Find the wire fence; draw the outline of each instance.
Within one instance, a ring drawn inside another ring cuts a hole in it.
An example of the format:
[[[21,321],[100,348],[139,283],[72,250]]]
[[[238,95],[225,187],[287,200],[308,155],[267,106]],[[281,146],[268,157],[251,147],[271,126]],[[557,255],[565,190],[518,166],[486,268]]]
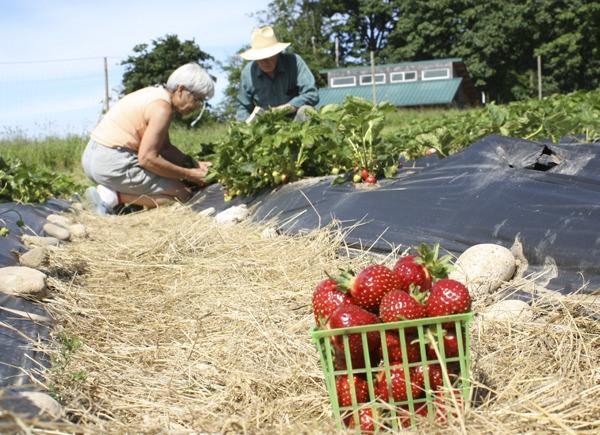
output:
[[[87,135],[94,127],[107,107],[119,97],[124,69],[120,59],[100,57],[96,58],[9,63],[0,63],[0,139],[11,139],[17,137],[36,139],[50,136]]]

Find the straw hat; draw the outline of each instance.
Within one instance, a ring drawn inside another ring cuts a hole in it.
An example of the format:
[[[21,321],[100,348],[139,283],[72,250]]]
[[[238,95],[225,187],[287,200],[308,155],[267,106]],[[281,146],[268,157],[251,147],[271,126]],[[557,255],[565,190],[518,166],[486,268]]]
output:
[[[254,28],[251,39],[251,48],[239,55],[244,59],[249,60],[261,60],[278,54],[290,45],[290,43],[278,42],[272,27],[268,26],[260,28]]]

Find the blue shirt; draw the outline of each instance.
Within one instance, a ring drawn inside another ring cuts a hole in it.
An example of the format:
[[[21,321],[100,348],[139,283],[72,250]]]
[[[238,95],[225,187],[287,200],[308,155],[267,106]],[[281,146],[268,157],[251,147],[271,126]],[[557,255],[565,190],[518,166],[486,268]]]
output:
[[[241,121],[247,119],[254,109],[256,105],[267,110],[271,107],[275,107],[288,103],[297,108],[305,105],[314,106],[319,102],[319,98],[314,76],[302,58],[295,54],[287,54],[281,53],[278,58],[275,77],[272,79],[260,69],[257,61],[253,61],[247,64],[242,71],[238,93],[236,118]]]

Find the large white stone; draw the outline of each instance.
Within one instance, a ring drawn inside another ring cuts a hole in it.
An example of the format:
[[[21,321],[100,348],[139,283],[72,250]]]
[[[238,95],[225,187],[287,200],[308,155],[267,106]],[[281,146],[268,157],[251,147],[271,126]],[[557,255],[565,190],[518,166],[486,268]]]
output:
[[[39,271],[28,267],[11,266],[0,268],[0,292],[18,296],[39,299],[46,297],[46,275]]]
[[[23,266],[35,269],[39,268],[47,263],[49,255],[46,247],[39,246],[35,247],[19,256],[19,262],[22,267]]]
[[[23,243],[26,247],[31,248],[37,246],[57,246],[60,244],[60,240],[55,237],[46,237],[40,236],[22,235],[21,239]]]
[[[248,217],[249,213],[246,204],[242,204],[238,206],[233,206],[217,214],[215,218],[217,223],[222,224],[235,223],[240,222],[244,220]]]
[[[520,300],[512,299],[514,300],[506,300],[498,302],[491,306],[484,312],[482,314],[485,318],[490,319],[492,318],[498,320],[516,320],[526,322],[531,321],[533,317],[533,312],[528,303]]]
[[[86,226],[82,224],[78,223],[76,224],[70,225],[69,228],[72,237],[77,238],[86,238],[88,235],[88,231]]]
[[[55,224],[60,225],[66,228],[68,228],[72,223],[71,219],[65,216],[56,214],[51,214],[46,217],[46,220]]]
[[[478,299],[492,293],[496,292],[504,282],[510,281],[514,275],[516,270],[516,259],[510,250],[502,246],[494,244],[478,244],[469,248],[460,255],[455,263],[455,269],[449,274],[449,278],[459,281],[466,285],[473,299]]]
[[[54,237],[59,240],[64,241],[69,240],[71,236],[71,232],[66,228],[61,225],[56,224],[52,223],[46,223],[43,227],[43,231],[49,236]]]

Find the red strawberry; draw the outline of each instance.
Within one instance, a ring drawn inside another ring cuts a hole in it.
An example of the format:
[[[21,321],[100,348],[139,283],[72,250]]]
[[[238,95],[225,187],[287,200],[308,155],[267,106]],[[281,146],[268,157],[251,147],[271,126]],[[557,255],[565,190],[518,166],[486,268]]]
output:
[[[394,331],[386,331],[386,342],[389,361],[390,365],[401,363],[405,360],[403,355],[400,337],[398,333]],[[414,340],[412,336],[406,336],[406,358],[409,363],[418,361],[420,358],[420,350],[418,341],[413,343]],[[379,354],[381,359],[383,357],[383,349],[380,348]]]
[[[409,255],[398,260],[393,269],[394,273],[400,278],[402,284],[401,289],[406,292],[410,291],[411,286],[418,287],[420,291],[424,292],[430,289],[432,281],[432,277],[426,267],[420,262],[416,262],[416,259],[421,257],[415,254],[416,255]]]
[[[361,434],[373,434],[375,430],[376,417],[373,415],[378,411],[374,411],[370,406],[366,408],[362,408],[358,410],[359,425]],[[356,421],[353,414],[346,418],[347,426],[350,429],[356,429]]]
[[[336,389],[339,407],[348,407],[353,406],[351,389],[354,388],[356,400],[354,404],[365,403],[369,401],[368,382],[358,375],[354,375],[351,379],[347,373],[336,378]]]
[[[434,403],[435,413],[436,419],[443,424],[447,423],[448,418],[453,419],[457,419],[464,410],[464,399],[459,390],[454,389],[454,390],[445,391],[444,393],[438,392],[436,395],[437,397]]]
[[[452,279],[440,279],[432,286],[429,297],[426,302],[427,317],[436,317],[464,313],[468,312],[471,308],[471,298],[467,289],[462,283]]]
[[[432,364],[425,366],[418,366],[413,369],[413,374],[425,387],[425,377],[427,376],[429,382],[429,386],[431,390],[436,391],[444,386],[442,367],[438,364]]]
[[[441,342],[444,349],[444,354],[445,358],[453,358],[459,356],[459,345],[457,336],[456,332],[453,328],[443,329],[443,337]],[[434,345],[431,343],[427,343],[427,353],[430,359],[437,359]],[[433,333],[433,336],[437,338],[436,344],[441,356],[441,349],[439,349],[440,343],[439,337],[437,337],[437,334]],[[464,349],[464,342],[463,347]]]
[[[409,405],[402,405],[398,414],[398,419],[402,426],[406,428],[411,426],[412,422],[411,421],[411,414]],[[414,415],[418,416],[427,417],[428,413],[427,403],[418,403],[414,405]],[[416,420],[417,425],[419,420]]]
[[[334,366],[335,370],[348,370],[348,366],[343,348],[334,348]],[[371,349],[369,352],[369,366],[374,367],[378,366],[380,362],[379,349]],[[366,365],[366,361],[364,356],[362,357],[354,357],[352,361],[352,365],[353,369],[360,368],[364,368]]]
[[[410,294],[402,290],[392,290],[384,295],[379,306],[379,314],[383,322],[395,322],[403,320],[412,320],[426,317],[427,312],[424,305],[422,304]],[[413,332],[416,328],[412,328],[409,332]]]
[[[403,367],[398,367],[390,369],[391,392],[393,400],[399,402],[408,400],[408,391],[405,376],[405,371]],[[390,401],[386,371],[384,370],[377,375],[375,392],[378,397],[387,402],[391,402]],[[409,379],[411,387],[412,398],[414,399],[419,397],[423,389],[423,384],[421,383],[419,378],[411,375],[411,370],[409,370]]]
[[[431,287],[433,280],[447,278],[448,274],[451,269],[449,264],[450,256],[448,255],[438,258],[439,250],[439,244],[435,243],[433,251],[428,245],[424,244],[414,250],[418,253],[400,258],[397,262],[393,269],[400,279],[402,284],[401,289],[408,292],[412,286],[419,287],[420,291],[424,292],[428,291]]]
[[[326,329],[334,329],[382,323],[377,315],[355,305],[349,304],[343,304],[334,310],[326,324]],[[353,368],[364,368],[365,364],[365,359],[361,333],[353,333],[348,335],[349,352]],[[333,335],[330,339],[334,347],[337,359],[345,357],[344,334]],[[367,352],[376,352],[380,345],[380,335],[378,331],[366,333],[368,347]]]
[[[350,304],[354,303],[353,297],[338,290],[336,281],[330,278],[328,278],[317,285],[313,293],[312,299],[313,311],[316,324],[319,327],[323,327],[331,314],[338,306],[345,303]]]
[[[400,288],[400,282],[398,278],[391,269],[383,265],[376,264],[367,267],[356,275],[349,271],[345,271],[336,279],[343,292],[343,289],[347,289],[351,293],[355,300],[356,305],[374,313],[378,312],[379,305],[384,295],[390,291]]]

